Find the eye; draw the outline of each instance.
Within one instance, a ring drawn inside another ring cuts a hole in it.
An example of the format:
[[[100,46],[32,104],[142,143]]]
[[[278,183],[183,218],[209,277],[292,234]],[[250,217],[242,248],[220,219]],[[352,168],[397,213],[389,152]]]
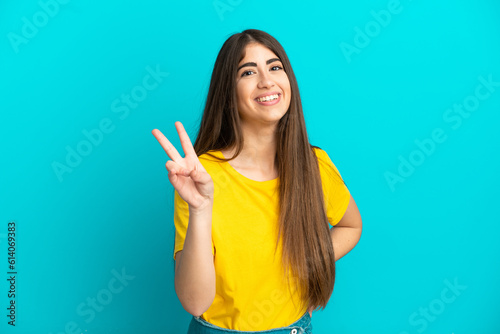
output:
[[[249,70],[242,72],[242,76],[241,74],[242,77],[247,75],[245,74],[249,72],[254,72],[250,70]]]
[[[249,70],[242,72],[241,77],[247,76],[247,73],[252,72],[253,72],[252,70]],[[280,70],[284,69],[281,66],[275,65],[272,67],[270,68],[272,69],[276,68],[278,69],[274,71]]]

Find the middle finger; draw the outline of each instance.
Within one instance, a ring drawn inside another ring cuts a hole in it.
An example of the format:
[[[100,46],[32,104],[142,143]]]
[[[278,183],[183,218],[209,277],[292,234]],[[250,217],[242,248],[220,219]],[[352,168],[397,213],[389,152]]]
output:
[[[190,139],[181,122],[176,122],[175,124],[178,132],[181,144],[185,154],[185,156],[192,155],[197,156],[193,146]]]

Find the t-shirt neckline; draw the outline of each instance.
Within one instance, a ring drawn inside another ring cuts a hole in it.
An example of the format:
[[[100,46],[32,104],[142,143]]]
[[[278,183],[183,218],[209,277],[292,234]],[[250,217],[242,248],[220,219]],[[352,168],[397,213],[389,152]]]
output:
[[[243,175],[227,162],[222,162],[222,163],[227,169],[230,173],[234,175],[240,179],[244,180],[248,183],[255,184],[253,185],[270,186],[275,186],[279,179],[279,175],[277,178],[269,180],[263,181],[259,181],[251,179]],[[214,151],[218,156],[224,159],[226,159],[226,158],[219,149],[218,151]]]

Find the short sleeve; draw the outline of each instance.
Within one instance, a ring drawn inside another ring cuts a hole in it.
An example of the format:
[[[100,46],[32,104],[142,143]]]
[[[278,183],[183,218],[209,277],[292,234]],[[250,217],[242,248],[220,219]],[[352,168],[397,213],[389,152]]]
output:
[[[183,249],[185,239],[188,226],[189,218],[189,207],[186,201],[185,202],[175,189],[174,200],[174,215],[175,235],[175,239],[174,252],[173,256],[175,261],[177,252]],[[212,242],[212,254],[215,254],[215,251],[213,241]]]
[[[350,193],[336,166],[334,164],[326,152],[321,149],[316,149],[321,175],[326,207],[327,215],[330,225],[335,226],[342,218],[347,209],[350,199]]]

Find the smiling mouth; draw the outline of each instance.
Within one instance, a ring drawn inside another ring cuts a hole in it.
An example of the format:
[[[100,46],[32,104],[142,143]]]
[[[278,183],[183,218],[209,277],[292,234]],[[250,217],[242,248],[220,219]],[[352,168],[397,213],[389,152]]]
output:
[[[272,94],[274,95],[269,95],[261,98],[255,99],[258,102],[267,102],[277,100],[280,96],[282,94]]]

